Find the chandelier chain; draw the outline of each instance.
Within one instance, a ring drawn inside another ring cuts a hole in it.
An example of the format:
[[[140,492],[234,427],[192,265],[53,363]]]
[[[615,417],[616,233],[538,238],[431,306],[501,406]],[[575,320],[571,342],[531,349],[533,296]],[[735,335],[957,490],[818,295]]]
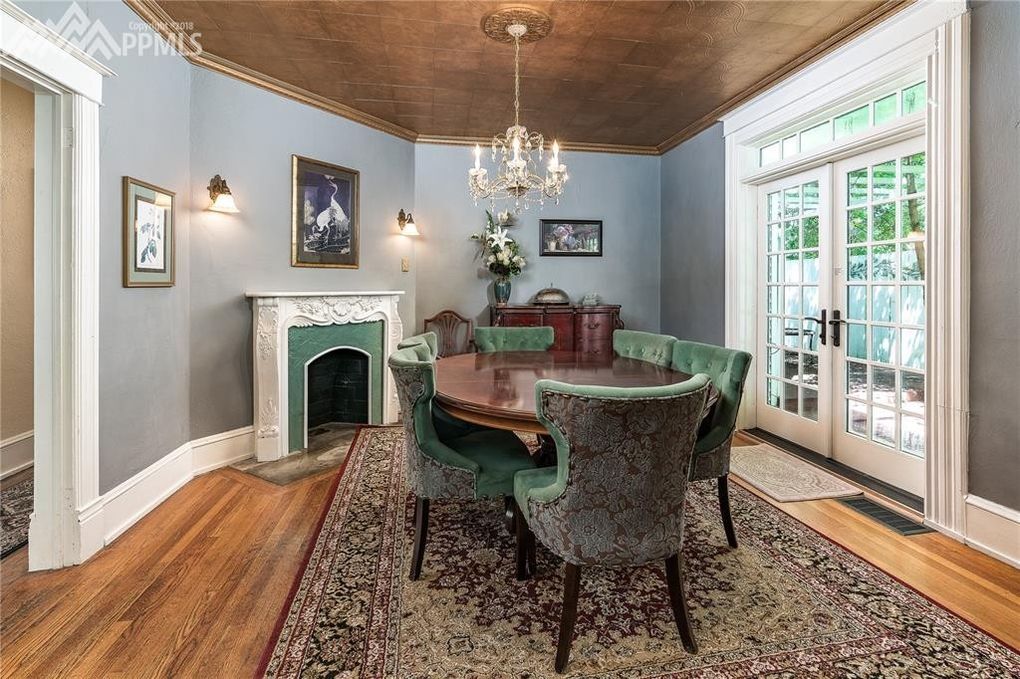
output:
[[[519,125],[520,94],[519,69],[520,41],[518,36],[514,34],[515,50],[515,71],[514,80],[515,84],[514,103],[514,107],[515,117],[514,121],[515,127]]]

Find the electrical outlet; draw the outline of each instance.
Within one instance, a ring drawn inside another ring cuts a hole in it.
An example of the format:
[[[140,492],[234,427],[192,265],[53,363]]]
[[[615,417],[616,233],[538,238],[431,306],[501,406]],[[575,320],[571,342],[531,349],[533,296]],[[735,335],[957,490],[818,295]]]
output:
[[[410,272],[410,262],[408,257],[401,257],[401,272]]]

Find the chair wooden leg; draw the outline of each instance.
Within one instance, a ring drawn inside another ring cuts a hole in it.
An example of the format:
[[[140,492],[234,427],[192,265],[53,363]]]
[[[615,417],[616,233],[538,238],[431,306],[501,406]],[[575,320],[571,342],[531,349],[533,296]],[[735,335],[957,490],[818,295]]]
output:
[[[555,666],[556,673],[560,673],[564,671],[569,658],[576,618],[580,581],[580,567],[569,563],[565,563],[565,570],[564,593]]]
[[[673,555],[666,560],[666,576],[673,613],[684,648],[693,655],[699,651],[691,628],[680,571],[679,555]]]
[[[515,500],[510,499],[513,504],[513,523],[515,527],[516,557],[516,580],[521,581],[529,580],[528,559],[528,549],[529,545],[528,536],[529,531],[526,523]]]
[[[415,516],[415,534],[410,577],[411,581],[419,579],[424,556],[426,542],[427,538],[429,507],[429,498],[416,497]]]
[[[728,543],[731,548],[735,548],[738,546],[731,515],[728,488],[728,474],[717,478],[718,486],[718,495],[723,524]]]
[[[534,534],[524,521],[522,516],[522,523],[525,523],[525,528],[527,540],[526,549],[527,547],[527,562],[530,576],[535,576],[537,573],[536,539]]]

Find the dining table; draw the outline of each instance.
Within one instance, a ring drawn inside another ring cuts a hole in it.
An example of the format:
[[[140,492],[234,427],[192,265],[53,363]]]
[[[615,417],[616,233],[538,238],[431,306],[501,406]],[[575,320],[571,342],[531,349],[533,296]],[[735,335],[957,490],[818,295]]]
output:
[[[621,356],[567,351],[507,351],[486,353],[470,353],[444,357],[436,362],[436,401],[450,414],[462,420],[492,428],[538,434],[545,449],[552,445],[547,429],[538,419],[536,411],[535,384],[539,379],[549,379],[576,385],[595,385],[615,387],[654,387],[679,383],[690,379],[693,375],[645,361]],[[719,396],[718,390],[710,383],[703,421],[709,416]]]

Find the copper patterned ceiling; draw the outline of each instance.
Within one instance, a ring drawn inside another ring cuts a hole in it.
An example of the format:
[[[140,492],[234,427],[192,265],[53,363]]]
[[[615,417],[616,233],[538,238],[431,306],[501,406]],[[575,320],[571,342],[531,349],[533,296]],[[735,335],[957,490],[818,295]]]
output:
[[[573,1],[561,0],[538,2],[333,0],[273,2],[155,0],[141,1],[177,21],[193,23],[205,53],[347,107],[426,137],[488,137],[512,121],[512,47],[486,38],[480,27],[483,17],[499,7],[527,5],[548,13],[553,19],[552,33],[540,42],[522,45],[522,117],[525,124],[550,138],[601,145],[668,147],[741,98],[892,10],[900,2],[852,1],[765,2]]]

